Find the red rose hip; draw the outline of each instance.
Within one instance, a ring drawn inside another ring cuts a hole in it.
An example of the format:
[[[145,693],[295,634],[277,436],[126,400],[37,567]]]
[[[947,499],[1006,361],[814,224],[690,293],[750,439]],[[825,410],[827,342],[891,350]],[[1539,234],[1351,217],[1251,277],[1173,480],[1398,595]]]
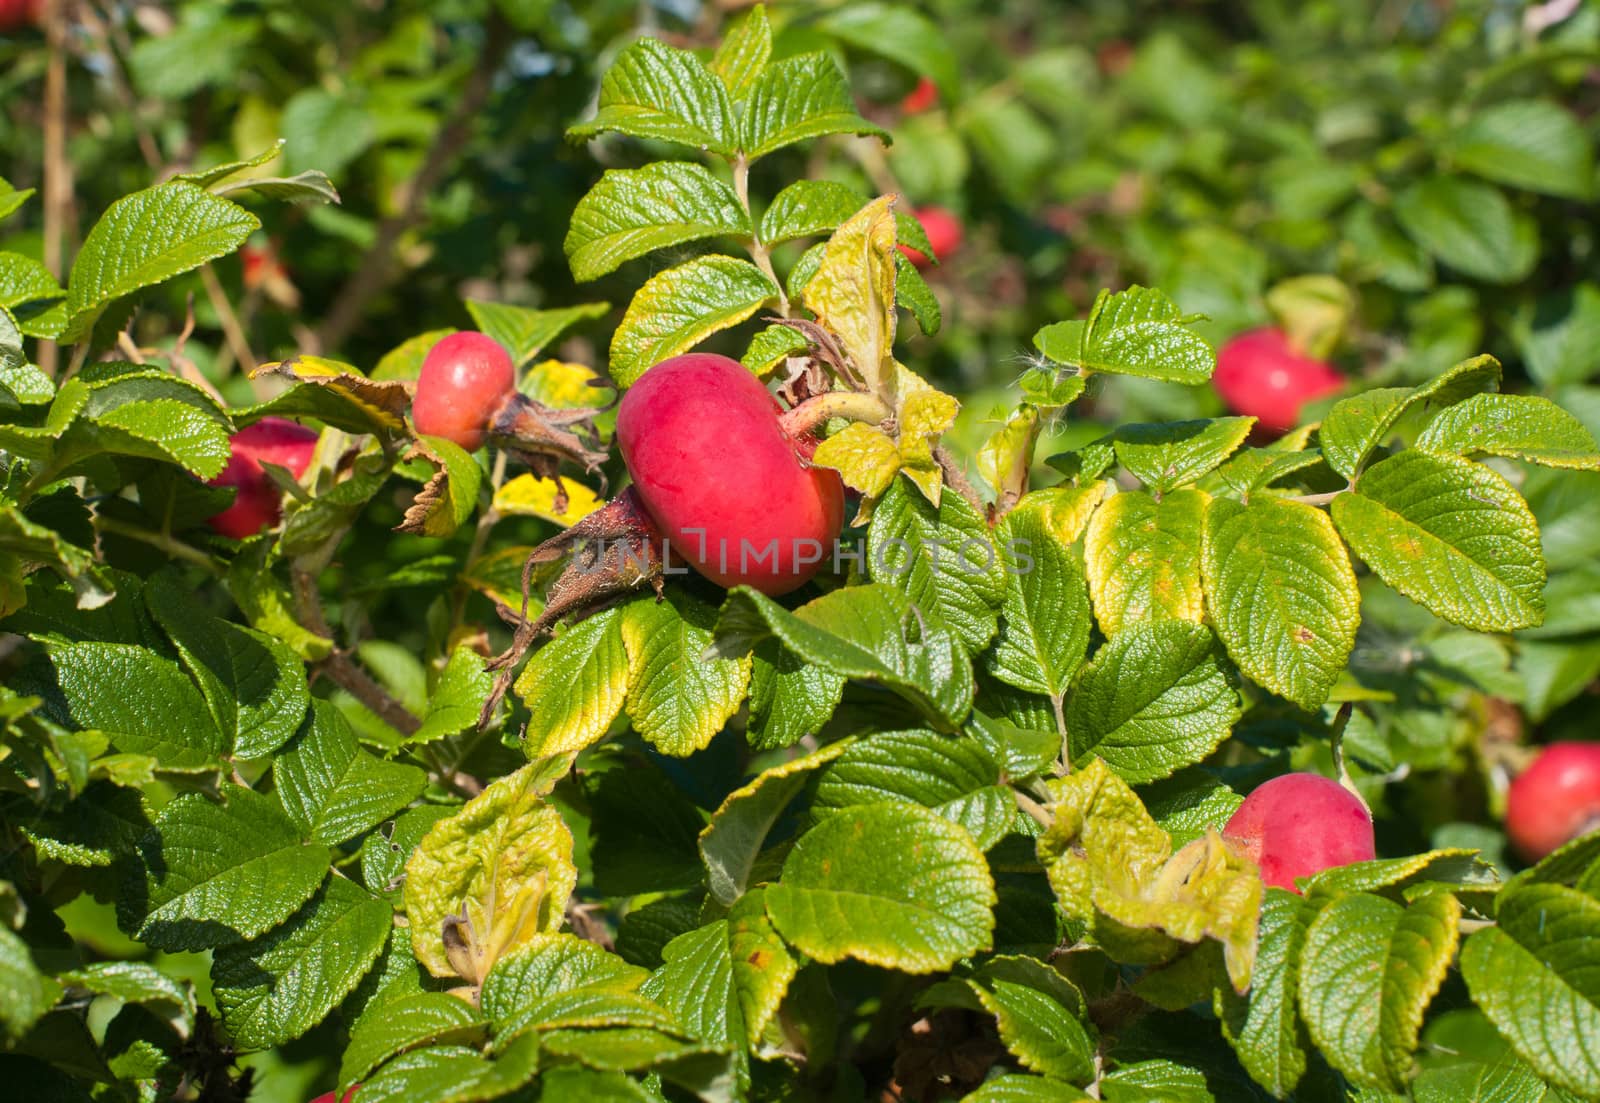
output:
[[[0,0],[0,33],[6,33],[32,23],[37,23],[41,17],[43,5],[42,0]]]
[[[222,473],[210,480],[210,486],[237,487],[235,499],[228,508],[208,519],[208,523],[219,533],[237,539],[244,539],[277,523],[281,516],[282,491],[260,467],[263,461],[287,468],[296,478],[301,477],[309,465],[320,434],[315,431],[283,418],[267,417],[232,435],[230,457]]]
[[[900,107],[903,114],[912,115],[927,112],[938,105],[940,97],[937,85],[928,77],[922,77],[914,89],[903,98]]]
[[[482,446],[491,417],[515,388],[515,368],[509,355],[501,344],[480,333],[464,331],[446,336],[436,343],[426,356],[419,375],[412,410],[414,424],[419,434],[442,437],[471,452]]]
[[[1298,425],[1303,405],[1342,389],[1346,379],[1328,363],[1301,354],[1292,346],[1285,332],[1275,328],[1264,328],[1238,335],[1221,346],[1212,382],[1224,402],[1234,413],[1257,417],[1264,428],[1280,432]]]
[[[808,466],[816,442],[811,437],[791,438],[778,420],[784,409],[753,374],[737,362],[719,355],[691,354],[670,358],[649,369],[623,394],[615,434],[639,498],[676,553],[706,577],[723,586],[749,585],[772,596],[802,586],[829,559],[843,520],[843,486],[836,471]]]
[[[1530,861],[1536,861],[1571,840],[1600,828],[1600,743],[1558,742],[1543,748],[1528,767],[1513,780],[1508,791],[1506,830],[1517,851]]]
[[[1329,868],[1376,858],[1372,817],[1358,797],[1337,782],[1316,774],[1292,773],[1269,780],[1250,793],[1225,826],[1222,835],[1256,863],[1266,884],[1298,892],[1295,881]]]
[[[947,209],[931,206],[916,209],[913,213],[923,227],[935,256],[941,262],[946,261],[959,250],[964,237],[964,230],[958,217]],[[934,261],[912,246],[902,244],[898,247],[918,269],[929,267]]]

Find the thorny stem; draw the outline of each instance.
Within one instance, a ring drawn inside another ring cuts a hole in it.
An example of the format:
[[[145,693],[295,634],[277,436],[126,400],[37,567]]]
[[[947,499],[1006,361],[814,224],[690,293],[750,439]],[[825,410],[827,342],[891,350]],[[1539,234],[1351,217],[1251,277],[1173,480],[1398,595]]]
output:
[[[872,394],[852,391],[834,391],[812,396],[779,417],[784,433],[792,438],[802,436],[836,418],[876,424],[888,418],[892,412],[882,400]]]
[[[961,465],[947,447],[941,444],[934,447],[934,457],[943,472],[946,483],[959,494],[980,516],[984,516],[986,512],[984,504],[968,479]]]
[[[409,736],[421,727],[420,721],[349,656],[335,647],[328,656],[317,664],[317,669],[354,696],[389,725]],[[316,577],[329,556],[322,554],[294,564],[291,571],[296,609],[300,623],[316,634],[331,640],[334,634],[324,614]]]
[[[782,282],[778,278],[772,264],[768,247],[761,241],[749,199],[749,161],[741,154],[733,161],[733,183],[736,196],[751,226],[750,255],[753,261],[778,289],[779,313],[786,318],[790,315],[790,304]]]

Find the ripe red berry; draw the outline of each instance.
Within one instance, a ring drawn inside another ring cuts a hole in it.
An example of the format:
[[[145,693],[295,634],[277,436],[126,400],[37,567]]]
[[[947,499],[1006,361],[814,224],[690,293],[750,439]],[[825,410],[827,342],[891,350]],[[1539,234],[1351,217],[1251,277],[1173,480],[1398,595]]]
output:
[[[753,374],[737,362],[719,355],[689,354],[668,359],[650,368],[623,394],[615,434],[639,498],[676,553],[712,581],[727,587],[746,584],[772,596],[793,590],[809,579],[831,555],[843,518],[843,486],[836,472],[807,465],[816,443],[808,436],[793,440],[778,421],[784,409]]]
[[[903,98],[900,105],[902,113],[909,115],[919,114],[930,110],[938,105],[940,98],[938,87],[930,78],[922,77],[914,89]]]
[[[935,256],[942,262],[946,261],[958,251],[964,238],[964,230],[958,217],[947,209],[931,206],[916,209],[913,213],[924,228]],[[919,269],[929,267],[934,262],[918,250],[903,244],[898,247]]]
[[[495,411],[515,389],[515,370],[509,354],[499,343],[481,333],[464,331],[444,337],[429,351],[420,370],[412,410],[414,424],[419,434],[442,437],[471,452],[482,446],[486,430]]]
[[[208,522],[218,533],[237,539],[243,539],[277,523],[281,516],[281,490],[260,467],[263,461],[287,468],[298,479],[309,465],[319,436],[315,431],[283,418],[267,417],[232,435],[229,461],[221,474],[211,480],[209,485],[237,487],[235,499],[228,508],[210,518]]]
[[[1226,342],[1219,350],[1213,384],[1226,405],[1235,413],[1257,417],[1262,427],[1280,432],[1298,425],[1303,404],[1341,390],[1346,379],[1328,363],[1303,355],[1292,347],[1284,331],[1268,327],[1244,333]]]
[[[0,0],[0,33],[5,33],[30,24],[37,23],[42,13],[42,0]]]
[[[1530,766],[1514,779],[1508,791],[1506,830],[1517,850],[1530,861],[1536,861],[1573,839],[1600,828],[1600,742],[1557,742],[1542,749]]]
[[[1294,881],[1333,867],[1375,858],[1374,832],[1370,814],[1357,796],[1336,781],[1315,774],[1291,773],[1269,780],[1250,793],[1225,826],[1223,836],[1250,857],[1259,868],[1265,884],[1299,892]]]

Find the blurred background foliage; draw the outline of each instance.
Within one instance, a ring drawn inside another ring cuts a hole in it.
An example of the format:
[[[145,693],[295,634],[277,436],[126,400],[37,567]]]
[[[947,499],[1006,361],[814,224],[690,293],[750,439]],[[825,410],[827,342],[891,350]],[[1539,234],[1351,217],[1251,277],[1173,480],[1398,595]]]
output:
[[[964,239],[928,277],[944,307],[944,329],[929,337],[906,325],[902,359],[966,399],[954,441],[974,449],[1032,357],[1031,336],[1041,325],[1086,313],[1096,289],[1140,282],[1165,288],[1218,341],[1287,313],[1327,307],[1336,321],[1332,359],[1357,387],[1417,381],[1482,350],[1506,361],[1509,388],[1549,394],[1600,434],[1600,269],[1594,149],[1600,100],[1600,5],[1559,0],[1078,0],[772,0],[780,56],[825,47],[845,65],[864,115],[893,132],[894,145],[830,138],[763,159],[751,191],[768,197],[800,170],[956,213]],[[607,337],[634,289],[673,257],[636,261],[593,285],[575,284],[561,248],[573,207],[605,168],[644,164],[651,151],[624,139],[573,147],[563,131],[590,110],[599,77],[619,49],[644,33],[710,49],[743,0],[196,0],[167,4],[101,0],[51,0],[51,33],[29,23],[0,32],[0,177],[43,193],[8,220],[6,246],[64,270],[86,230],[113,199],[152,181],[285,145],[260,176],[323,169],[340,191],[339,205],[251,203],[265,225],[246,253],[152,291],[130,324],[140,347],[172,348],[192,301],[196,328],[184,351],[232,402],[249,402],[254,385],[240,366],[317,351],[373,371],[387,352],[421,332],[472,325],[463,298],[545,307],[608,299],[613,313],[579,327],[557,355],[604,369]],[[1348,735],[1358,771],[1414,837],[1379,841],[1385,853],[1448,844],[1499,847],[1499,833],[1477,825],[1503,788],[1495,744],[1592,734],[1587,698],[1600,670],[1600,475],[1542,472],[1517,478],[1540,518],[1552,574],[1549,622],[1514,639],[1461,632],[1375,586],[1353,666],[1359,682],[1381,699]],[[419,614],[405,581],[461,557],[464,543],[392,535],[404,502],[377,503],[337,566],[383,640],[397,682],[414,681],[456,617],[440,603]],[[1104,378],[1041,455],[1100,435],[1098,422],[1209,416],[1222,410],[1213,392]],[[315,1035],[257,1060],[276,1067],[261,1098],[293,1099],[322,1049]],[[1238,733],[1263,751],[1310,755],[1294,714],[1263,717]],[[113,954],[124,951],[108,922],[81,917],[73,932]],[[737,356],[757,322],[718,338]],[[1286,279],[1324,276],[1310,302]]]

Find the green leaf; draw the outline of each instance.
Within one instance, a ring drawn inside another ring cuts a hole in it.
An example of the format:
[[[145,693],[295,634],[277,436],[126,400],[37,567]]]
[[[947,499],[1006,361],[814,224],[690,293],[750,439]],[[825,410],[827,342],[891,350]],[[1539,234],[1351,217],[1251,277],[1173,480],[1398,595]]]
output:
[[[175,979],[155,966],[141,962],[125,961],[95,962],[58,975],[58,982],[96,994],[111,996],[125,1003],[152,1006],[184,1022],[194,1013],[195,996],[189,983]]]
[[[296,731],[305,715],[309,697],[303,667],[293,652],[275,638],[210,616],[173,575],[162,574],[144,586],[145,606],[173,643],[185,668],[198,684],[216,728],[222,733],[224,747],[241,758],[259,758],[277,749]]]
[[[1320,427],[1318,439],[1329,466],[1348,479],[1354,480],[1371,452],[1383,444],[1403,414],[1419,403],[1443,407],[1460,401],[1480,392],[1497,390],[1501,374],[1500,364],[1493,357],[1479,356],[1459,363],[1438,377],[1415,388],[1377,388],[1343,399],[1334,405]]]
[[[364,1018],[352,1032],[340,1064],[339,1085],[345,1087],[368,1076],[384,1062],[400,1054],[422,1046],[467,1042],[487,1023],[473,1006],[458,997],[443,993],[424,992],[398,999],[386,1005],[382,1014]]]
[[[373,966],[387,939],[394,918],[390,906],[344,878],[335,875],[298,915],[260,940],[223,947],[216,952],[212,976],[214,992],[230,1035],[242,1048],[263,1049],[295,1039],[323,1020]]]
[[[707,873],[707,884],[715,900],[729,907],[749,888],[750,875],[767,836],[783,811],[808,783],[812,772],[835,759],[850,746],[849,740],[843,740],[769,768],[727,796],[698,837],[698,848]]]
[[[750,162],[787,145],[829,134],[873,135],[888,141],[888,133],[859,116],[849,86],[832,57],[817,51],[783,59],[768,65],[753,84],[741,120],[741,146],[744,155]]]
[[[395,530],[413,535],[440,538],[448,538],[470,519],[476,508],[483,473],[473,456],[452,441],[441,437],[419,436],[411,456],[432,466],[433,472],[408,508],[401,523]]]
[[[1479,631],[1506,631],[1538,625],[1543,620],[1545,571],[1537,523],[1524,501],[1503,477],[1485,467],[1454,456],[1412,450],[1396,454],[1367,470],[1355,492],[1340,495],[1332,504],[1333,519],[1353,550],[1390,586],[1448,621]]]
[[[988,673],[1009,685],[1060,700],[1086,656],[1092,623],[1084,571],[1078,558],[1050,525],[1050,514],[1044,509],[1020,508],[1009,514],[997,535],[998,543],[1019,553],[1006,572],[1006,587],[995,645],[986,659]]]
[[[315,202],[339,204],[342,198],[325,172],[317,169],[307,169],[290,176],[269,176],[249,177],[215,185],[210,189],[214,194],[226,196],[250,191],[260,198],[282,202],[295,203]]]
[[[559,774],[550,763],[534,762],[512,774],[499,778],[450,817],[433,825],[407,863],[404,896],[414,950],[419,961],[437,977],[461,976],[469,983],[480,983],[501,953],[559,928],[578,875],[572,861],[573,838],[558,810],[543,801]],[[456,955],[447,949],[446,928],[451,927],[464,946]],[[454,917],[465,917],[465,932],[455,925]]]
[[[1403,229],[1441,262],[1472,278],[1498,284],[1515,283],[1527,275],[1538,258],[1537,228],[1530,216],[1514,210],[1503,194],[1490,185],[1459,178],[1440,176],[1414,183],[1396,197],[1394,211]]]
[[[0,252],[0,306],[13,312],[17,317],[21,332],[30,336],[50,336],[54,333],[60,311],[52,309],[65,299],[66,293],[42,264],[30,257],[14,252]]]
[[[583,749],[603,737],[622,710],[628,689],[630,661],[621,631],[621,610],[607,609],[568,627],[532,655],[513,687],[532,712],[525,747],[530,757],[568,753]]]
[[[1495,102],[1476,112],[1464,125],[1452,131],[1446,143],[1447,153],[1459,167],[1495,182],[1542,193],[1584,200],[1593,194],[1595,171],[1593,146],[1582,124],[1560,105],[1549,100],[1527,99]]]
[[[790,746],[805,736],[818,732],[831,716],[842,696],[846,679],[832,672],[816,667],[773,640],[757,646],[753,653],[746,728],[751,745],[762,750]]]
[[[377,141],[376,118],[361,89],[334,89],[304,86],[284,103],[278,128],[286,139],[287,163],[291,170],[316,168],[339,176]]]
[[[865,2],[832,11],[820,23],[822,29],[858,49],[884,57],[932,80],[949,98],[954,99],[960,87],[960,61],[944,32],[932,19],[910,8],[875,2]]]
[[[1112,638],[1084,669],[1067,705],[1067,729],[1071,736],[1073,761],[1092,750],[1122,776],[1133,784],[1154,781],[1208,756],[1228,735],[1241,710],[1237,686],[1208,627],[1180,622],[1159,622],[1135,626]]]
[[[723,657],[743,655],[770,637],[801,659],[841,676],[881,685],[912,703],[936,723],[953,729],[969,711],[975,687],[970,666],[957,638],[930,613],[917,610],[900,592],[880,583],[839,589],[791,612],[758,592],[743,586],[730,592],[717,621],[715,653]]]
[[[176,663],[142,646],[105,643],[51,644],[48,652],[74,723],[80,728],[104,731],[120,751],[154,756],[165,768],[176,770],[200,770],[212,767],[224,750],[224,739],[211,716],[205,699]],[[120,687],[118,692],[106,693],[107,686]]]
[[[1245,440],[1256,422],[1252,417],[1229,417],[1218,419],[1120,426],[1112,437],[1115,454],[1122,466],[1158,495],[1198,480],[1233,454]]]
[[[1424,897],[1407,907],[1369,894],[1352,894],[1336,900],[1317,915],[1306,931],[1298,987],[1299,1003],[1312,1038],[1329,1063],[1355,1083],[1401,1093],[1410,1076],[1424,1013],[1445,978],[1459,938],[1460,904],[1448,893]]]
[[[480,330],[504,346],[519,367],[527,365],[547,346],[566,330],[581,322],[602,317],[610,310],[610,304],[605,302],[584,303],[566,307],[541,310],[515,305],[467,299],[465,305]]]
[[[1372,892],[1398,899],[1405,895],[1404,889],[1414,885],[1492,886],[1499,880],[1492,866],[1478,857],[1478,851],[1464,848],[1449,848],[1393,859],[1378,859],[1351,863],[1325,869],[1308,880],[1305,887],[1306,897],[1322,901],[1355,892]]]
[[[484,981],[479,1005],[496,1023],[497,1045],[524,1031],[583,1026],[630,1025],[671,1029],[676,1026],[669,1011],[638,990],[647,977],[645,970],[625,962],[596,945],[564,933],[545,933],[512,950],[496,964]]]
[[[186,402],[165,398],[131,402],[97,414],[87,411],[63,438],[62,451],[78,460],[100,453],[112,453],[178,464],[197,476],[208,479],[220,475],[229,457],[228,432],[216,418]]]
[[[785,862],[780,882],[767,888],[767,911],[784,939],[819,962],[832,963],[849,958],[909,973],[937,972],[991,945],[995,889],[984,855],[966,831],[934,813],[907,803],[865,805],[836,812],[799,838]]]
[[[19,190],[14,188],[5,178],[0,178],[0,220],[7,218],[22,206],[37,190],[32,188]]]
[[[641,989],[671,1010],[682,1029],[702,1042],[736,1051],[743,1076],[744,1053],[760,1043],[800,965],[774,929],[766,911],[767,889],[756,889],[736,903],[727,917],[676,937],[663,951],[664,962]]]
[[[393,896],[402,884],[405,864],[426,833],[440,820],[455,814],[455,806],[425,804],[397,816],[393,824],[367,836],[361,847],[361,864],[362,880],[373,893]]]
[[[485,668],[483,658],[464,644],[452,652],[432,691],[420,728],[406,739],[408,745],[425,743],[461,733],[476,725],[481,709],[493,687],[493,677]]]
[[[974,1091],[964,1097],[966,1103],[1071,1103],[1092,1098],[1077,1089],[1052,1078],[1014,1074],[1006,1074],[987,1080]]]
[[[574,277],[580,281],[596,280],[626,262],[654,251],[713,236],[752,237],[753,231],[748,216],[730,187],[697,163],[665,161],[634,170],[608,170],[575,208],[564,246]]]
[[[115,300],[193,269],[233,251],[261,226],[258,219],[240,206],[187,182],[173,181],[139,191],[114,202],[91,229],[73,263],[66,306],[67,320],[60,340],[72,343],[85,337],[103,311]]]
[[[49,1010],[60,994],[58,986],[40,971],[23,939],[0,924],[0,1031],[9,1040],[20,1040],[33,1024]]]
[[[1306,1072],[1308,1040],[1298,1011],[1300,960],[1309,921],[1314,910],[1300,895],[1274,886],[1267,889],[1262,905],[1256,961],[1249,993],[1241,996],[1225,986],[1216,992],[1216,1012],[1228,1041],[1251,1078],[1278,1098],[1286,1098]]]
[[[538,1040],[530,1036],[516,1039],[499,1050],[494,1060],[487,1059],[474,1048],[455,1045],[438,1045],[416,1050],[393,1058],[362,1084],[359,1093],[363,1103],[413,1103],[422,1099],[434,1103],[479,1103],[503,1098],[532,1080],[538,1068]],[[587,1089],[581,1077],[578,1094],[567,1098],[595,1099],[603,1103],[611,1103],[605,1096],[580,1094]],[[553,1075],[544,1081],[545,1095],[561,1098],[552,1083],[558,1079]]]
[[[706,255],[657,274],[640,287],[614,334],[610,349],[610,374],[619,386],[627,387],[655,363],[693,348],[713,334],[746,320],[764,305],[778,298],[779,288],[751,262],[723,255]]]
[[[927,335],[937,334],[942,327],[943,315],[939,301],[921,273],[910,260],[898,251],[894,258],[896,274],[895,301],[898,306],[911,312],[922,332]]]
[[[773,47],[773,34],[764,7],[758,5],[752,8],[727,31],[712,60],[710,68],[724,84],[732,101],[737,105],[747,98],[755,82],[768,63]]]
[[[1018,808],[1010,788],[1004,784],[1000,765],[977,739],[945,736],[931,731],[912,730],[874,734],[850,745],[822,773],[811,805],[815,815],[884,802],[902,802],[921,806],[966,829],[981,849],[988,850],[1015,826]]]
[[[1537,382],[1547,387],[1583,383],[1600,364],[1600,288],[1590,282],[1581,282],[1570,288],[1525,305],[1512,320],[1511,331],[1528,373]]]
[[[1532,884],[1502,893],[1497,906],[1497,926],[1472,933],[1461,950],[1460,968],[1474,1002],[1541,1077],[1585,1099],[1600,1095],[1600,949],[1593,933],[1600,928],[1600,901],[1575,889],[1553,884]]]
[[[138,847],[143,866],[118,902],[120,923],[142,941],[164,950],[196,950],[261,936],[297,910],[325,880],[332,854],[326,846],[304,842],[276,798],[223,782],[221,805],[198,794],[183,795],[166,806]]]
[[[741,363],[756,374],[764,376],[773,370],[788,357],[806,354],[811,345],[804,335],[792,327],[780,325],[773,325],[761,330],[753,337],[745,355],[741,359]]]
[[[1167,779],[1144,787],[1140,794],[1148,810],[1159,826],[1171,836],[1174,847],[1180,848],[1212,829],[1221,831],[1244,799],[1205,769],[1191,766],[1179,771]]]
[[[1106,372],[1186,384],[1199,384],[1209,380],[1217,362],[1214,349],[1186,327],[1189,320],[1161,291],[1136,285],[1120,292],[1101,291],[1087,322],[1068,321],[1045,327],[1034,335],[1034,344],[1042,354],[1055,362],[1093,372]]]
[[[1202,568],[1207,606],[1218,634],[1235,664],[1256,683],[1310,710],[1324,703],[1352,650],[1360,617],[1356,580],[1345,550],[1326,514],[1302,503],[1257,497],[1246,506],[1228,499],[1213,499],[1207,510]]]
[[[1084,560],[1096,618],[1103,632],[1113,636],[1138,622],[1172,620],[1202,622],[1205,612],[1201,570],[1204,524],[1209,496],[1196,489],[1183,489],[1158,498],[1138,491],[1114,494],[1094,513],[1085,535]]]
[[[608,131],[678,143],[732,158],[736,151],[738,129],[729,93],[719,79],[692,53],[665,45],[655,39],[643,38],[624,49],[602,79],[596,118],[568,130],[569,139],[584,140]]]
[[[286,810],[304,835],[315,841],[335,845],[361,834],[404,808],[421,793],[428,781],[425,772],[416,767],[382,760],[362,749],[344,716],[330,702],[314,702],[311,717],[292,745],[274,759],[273,780]]]
[[[1086,1025],[1087,1007],[1082,993],[1054,968],[1032,957],[1003,956],[989,960],[966,981],[983,1009],[994,1016],[1001,1041],[1025,1068],[1065,1082],[1088,1082],[1096,1075],[1096,1047],[1092,1030]]]
[[[861,209],[866,202],[856,190],[840,182],[824,180],[799,180],[790,184],[777,194],[763,214],[760,223],[760,238],[764,244],[771,246],[797,239],[829,234]]]
[[[618,625],[629,666],[626,710],[636,732],[664,753],[683,757],[704,748],[740,707],[749,684],[751,665],[749,657],[706,659],[704,654],[712,644],[717,611],[680,588],[671,588],[663,601],[648,593],[626,604]]]
[[[1006,594],[1006,569],[984,520],[960,494],[944,494],[936,507],[906,479],[895,479],[873,510],[868,535],[868,556],[871,578],[903,593],[918,610],[933,611],[955,632],[971,653],[982,651],[995,635],[999,608]]]
[[[1528,395],[1480,394],[1440,412],[1417,438],[1416,445],[1421,450],[1465,455],[1486,454],[1511,458],[1555,468],[1600,470],[1600,449],[1590,431],[1576,418],[1546,398]]]

